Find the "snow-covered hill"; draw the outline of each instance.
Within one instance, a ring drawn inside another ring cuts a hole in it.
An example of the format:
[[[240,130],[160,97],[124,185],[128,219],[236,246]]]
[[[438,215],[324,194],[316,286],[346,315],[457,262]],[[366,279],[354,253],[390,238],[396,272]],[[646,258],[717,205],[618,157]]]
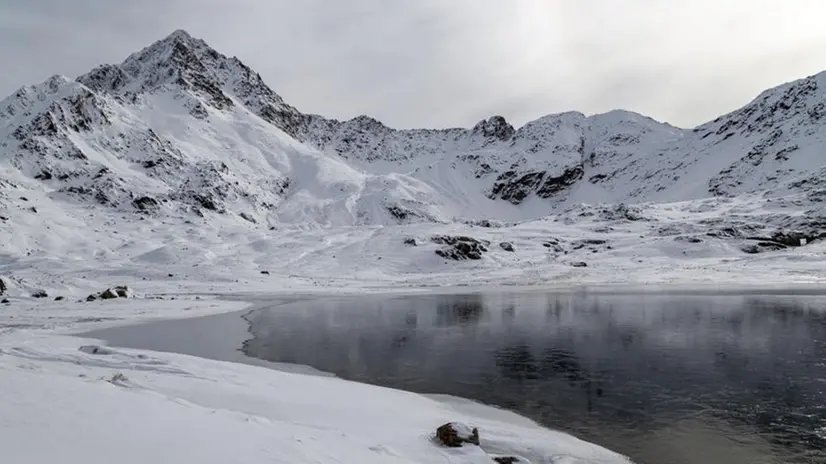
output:
[[[663,269],[681,269],[672,260],[709,267],[753,258],[756,252],[819,263],[823,253],[817,242],[826,235],[826,73],[767,90],[745,107],[696,128],[683,130],[625,110],[589,116],[574,112],[549,115],[516,128],[497,115],[466,129],[395,130],[365,115],[344,122],[304,113],[289,105],[237,58],[228,58],[181,30],[115,64],[103,65],[74,80],[59,75],[21,89],[0,102],[0,231],[7,239],[0,243],[0,275],[27,275],[54,286],[57,273],[94,267],[92,261],[123,270],[149,265],[200,267],[213,280],[234,277],[239,269],[277,268],[284,276],[343,278],[419,283],[448,272],[444,260],[433,252],[451,244],[431,240],[433,234],[469,235],[481,242],[519,242],[515,253],[489,243],[473,263],[451,263],[452,277],[487,275],[492,281],[530,271],[534,283],[553,276],[582,280],[582,274],[569,275],[570,264],[588,261],[596,281],[635,275],[622,270],[641,268],[640,257],[655,255]],[[578,239],[624,244],[595,251],[575,244]],[[593,271],[594,252],[604,266],[614,262],[610,270]],[[560,235],[566,235],[566,244],[548,245]]]

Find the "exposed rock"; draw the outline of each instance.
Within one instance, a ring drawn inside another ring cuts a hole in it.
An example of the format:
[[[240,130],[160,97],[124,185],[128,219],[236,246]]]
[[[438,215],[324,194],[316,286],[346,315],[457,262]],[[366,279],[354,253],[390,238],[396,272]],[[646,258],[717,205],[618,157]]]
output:
[[[630,221],[641,221],[646,219],[643,215],[641,208],[634,206],[630,206],[621,203],[621,204],[610,206],[605,206],[600,209],[598,214],[601,219],[609,221],[625,220]]]
[[[579,268],[583,268],[588,266],[586,262],[578,261],[580,262],[572,262],[571,265],[573,267]]]
[[[479,446],[480,443],[478,429],[461,423],[453,422],[442,425],[436,430],[436,437],[445,447],[460,447],[467,443],[473,445]]]
[[[694,243],[694,244],[703,242],[703,240],[698,237],[692,236],[678,236],[673,239],[678,242]]]
[[[418,244],[415,238],[409,237],[408,237],[404,239],[404,244],[408,246],[418,246]]]
[[[513,126],[506,121],[504,117],[496,115],[491,117],[487,120],[483,120],[476,124],[472,130],[472,134],[478,134],[484,137],[493,138],[503,141],[510,139],[516,132]]]
[[[583,239],[576,242],[575,241],[576,244],[587,245],[602,245],[607,243],[607,240],[599,239]]]
[[[8,289],[9,285],[3,277],[0,277],[0,295],[4,295]]]
[[[118,297],[123,298],[127,298],[131,295],[131,290],[126,286],[117,286],[113,288]]]
[[[536,195],[542,198],[549,198],[573,185],[582,178],[584,172],[582,166],[578,165],[567,169],[560,176],[550,176],[546,177],[542,186],[536,191]]]
[[[126,286],[114,286],[116,287],[109,288],[101,292],[87,296],[86,301],[89,302],[94,301],[98,299],[105,299],[103,300],[122,298],[128,298],[131,294],[131,290]]]
[[[445,245],[444,247],[435,251],[436,254],[447,259],[458,260],[477,260],[482,259],[482,254],[488,251],[489,241],[482,241],[466,236],[456,236],[436,235],[430,238],[435,243]]]
[[[242,218],[254,224],[257,223],[256,219],[247,213],[246,212],[242,212],[238,215]]]
[[[112,289],[107,289],[100,293],[99,297],[104,300],[109,299],[114,299],[118,298],[118,294]]]
[[[761,248],[762,251],[774,251],[783,250],[787,248],[787,246],[783,244],[774,242],[764,242],[762,241],[757,243],[757,246]]]
[[[260,274],[265,275],[269,275],[270,273],[270,272],[266,270],[262,270],[261,269]]]
[[[800,232],[775,232],[771,237],[771,241],[776,242],[791,247],[804,246],[821,237],[814,234],[807,234]]]
[[[566,252],[564,248],[561,244],[559,239],[554,238],[550,238],[541,244],[546,248],[550,249],[557,253],[561,253]]]
[[[398,205],[390,205],[385,207],[392,217],[402,223],[429,221],[434,221],[434,218],[422,213],[415,211],[415,210]]]
[[[63,296],[58,296],[54,298],[54,301],[62,301],[66,298]]]
[[[522,457],[510,456],[493,456],[492,458],[494,462],[501,464],[531,464],[528,460]]]
[[[34,298],[47,298],[48,296],[47,292],[44,290],[38,290],[31,294],[31,296]]]
[[[152,212],[156,211],[159,207],[159,202],[155,198],[148,196],[143,196],[136,199],[132,202],[133,206],[140,211],[147,212]]]
[[[10,304],[10,300],[6,299],[8,298],[2,298],[4,299],[0,300],[0,303],[5,304]]]
[[[463,221],[468,225],[481,227],[488,228],[499,228],[504,226],[498,221],[493,221],[486,219],[480,220],[471,220]]]
[[[502,249],[508,252],[515,252],[514,245],[510,242],[501,242],[499,245]]]

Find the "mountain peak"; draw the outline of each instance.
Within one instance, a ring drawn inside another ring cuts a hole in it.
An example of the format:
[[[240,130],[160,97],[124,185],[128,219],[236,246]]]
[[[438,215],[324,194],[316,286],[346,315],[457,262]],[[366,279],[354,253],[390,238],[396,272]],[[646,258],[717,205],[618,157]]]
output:
[[[224,67],[229,59],[209,47],[203,40],[192,37],[188,32],[179,29],[162,39],[130,55],[120,65],[103,65],[96,68],[86,75],[79,77],[78,81],[95,90],[110,93],[140,93],[154,91],[167,85],[173,83],[189,88],[195,83],[199,87],[207,86],[210,93],[216,93],[215,73],[218,68]]]
[[[164,39],[161,41],[190,41],[195,40],[188,32],[182,29],[177,29],[170,34]]]
[[[471,131],[475,134],[480,134],[486,137],[492,137],[503,141],[511,138],[515,134],[515,130],[513,126],[507,122],[503,116],[495,115],[486,120],[483,120],[477,123]]]

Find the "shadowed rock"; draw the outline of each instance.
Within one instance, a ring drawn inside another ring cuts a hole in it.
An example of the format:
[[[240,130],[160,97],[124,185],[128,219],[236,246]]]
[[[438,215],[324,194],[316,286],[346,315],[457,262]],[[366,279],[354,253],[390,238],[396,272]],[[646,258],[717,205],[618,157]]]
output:
[[[461,423],[452,422],[443,425],[438,428],[436,432],[436,437],[443,446],[450,447],[460,447],[466,443],[478,446],[480,445],[478,429],[470,427]]]

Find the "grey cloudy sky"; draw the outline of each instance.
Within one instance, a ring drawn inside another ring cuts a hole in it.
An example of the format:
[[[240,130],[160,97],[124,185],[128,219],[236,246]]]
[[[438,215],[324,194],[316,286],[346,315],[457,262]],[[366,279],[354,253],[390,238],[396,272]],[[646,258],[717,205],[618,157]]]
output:
[[[633,110],[676,125],[693,126],[741,106],[768,87],[826,70],[826,0],[223,0],[0,0],[0,94],[7,95],[22,85],[38,82],[53,74],[78,75],[101,63],[114,63],[176,29],[185,29],[227,55],[235,55],[259,72],[272,88],[300,110],[343,119],[366,113],[396,127],[466,126],[493,114],[501,114],[518,125],[544,114],[573,110],[594,113],[619,108]]]

